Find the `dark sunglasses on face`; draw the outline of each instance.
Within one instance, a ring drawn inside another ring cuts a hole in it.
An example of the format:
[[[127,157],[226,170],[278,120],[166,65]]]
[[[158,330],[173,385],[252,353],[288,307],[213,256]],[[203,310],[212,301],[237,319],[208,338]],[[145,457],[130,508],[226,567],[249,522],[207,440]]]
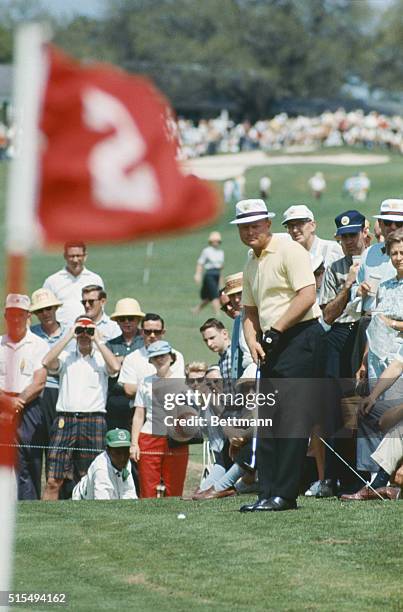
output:
[[[206,384],[209,386],[217,385],[220,381],[220,379],[214,379],[208,378],[210,379],[206,379]]]
[[[165,330],[148,330],[144,329],[142,330],[145,336],[151,336],[151,334],[153,334],[157,336],[160,336],[163,332]]]
[[[51,311],[53,307],[51,306],[47,306],[49,307],[40,308],[42,309],[37,309],[35,312],[35,314],[39,314],[45,312],[49,312]]]
[[[99,299],[83,299],[81,302],[84,307],[87,303],[89,306],[93,306],[96,301],[99,301]]]
[[[82,334],[86,334],[90,336],[94,336],[95,330],[95,328],[90,327],[86,327],[78,326],[75,329],[75,334],[78,335]]]
[[[402,228],[403,226],[403,221],[399,222],[401,221],[385,220],[384,218],[383,222],[385,226],[389,227],[393,224],[395,224],[397,228]]]
[[[205,379],[205,377],[203,376],[195,378],[187,378],[187,380],[188,384],[196,384],[203,382]]]
[[[136,318],[135,316],[131,316],[127,315],[129,316],[122,316],[116,317],[116,320],[118,323],[123,322],[133,322]]]

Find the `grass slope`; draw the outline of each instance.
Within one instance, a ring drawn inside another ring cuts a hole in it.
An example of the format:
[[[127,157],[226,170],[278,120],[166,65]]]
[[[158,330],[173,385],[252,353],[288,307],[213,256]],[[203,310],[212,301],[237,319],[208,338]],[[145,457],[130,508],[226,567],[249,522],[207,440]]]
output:
[[[18,532],[14,590],[19,591],[66,592],[69,602],[68,609],[87,612],[98,610],[221,610],[318,610],[322,611],[347,610],[373,611],[402,609],[403,589],[399,564],[402,554],[402,546],[398,536],[401,527],[403,503],[377,502],[343,504],[336,500],[302,500],[299,511],[258,515],[242,515],[237,511],[241,502],[239,498],[208,502],[187,502],[171,499],[136,502],[97,502],[19,503]],[[177,520],[178,512],[186,512],[186,520]]]

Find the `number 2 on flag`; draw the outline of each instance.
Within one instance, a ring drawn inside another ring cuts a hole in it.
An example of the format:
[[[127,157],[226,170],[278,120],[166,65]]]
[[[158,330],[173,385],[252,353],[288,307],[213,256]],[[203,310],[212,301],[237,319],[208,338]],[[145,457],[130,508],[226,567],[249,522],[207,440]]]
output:
[[[82,92],[83,111],[83,120],[88,128],[97,132],[104,132],[114,128],[114,133],[97,143],[92,149],[89,155],[89,169],[92,181],[92,191],[94,199],[104,208],[147,212],[151,212],[161,205],[161,197],[157,177],[152,165],[144,160],[146,152],[146,144],[133,118],[123,104],[113,95],[94,87],[89,87]]]

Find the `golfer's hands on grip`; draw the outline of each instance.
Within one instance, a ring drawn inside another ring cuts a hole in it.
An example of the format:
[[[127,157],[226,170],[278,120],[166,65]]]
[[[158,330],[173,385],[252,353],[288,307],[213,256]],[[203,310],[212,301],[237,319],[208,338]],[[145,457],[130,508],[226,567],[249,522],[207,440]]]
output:
[[[264,350],[263,349],[261,344],[257,341],[256,341],[249,347],[250,349],[251,355],[253,360],[256,365],[259,365],[259,362],[264,362],[265,360],[266,355]]]

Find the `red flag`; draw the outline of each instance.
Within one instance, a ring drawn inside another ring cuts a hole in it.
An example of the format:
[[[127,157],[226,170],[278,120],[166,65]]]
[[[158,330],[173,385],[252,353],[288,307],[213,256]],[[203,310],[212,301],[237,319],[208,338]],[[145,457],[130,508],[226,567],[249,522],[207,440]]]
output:
[[[44,147],[41,161],[38,214],[47,243],[63,242],[72,239],[90,241],[102,241],[132,239],[194,227],[210,221],[217,215],[219,208],[216,194],[209,185],[193,176],[183,176],[176,160],[176,141],[169,132],[167,118],[170,109],[161,94],[144,78],[130,75],[114,67],[103,65],[83,66],[53,47],[48,47],[49,67],[48,80],[44,96],[41,126],[44,137]]]

